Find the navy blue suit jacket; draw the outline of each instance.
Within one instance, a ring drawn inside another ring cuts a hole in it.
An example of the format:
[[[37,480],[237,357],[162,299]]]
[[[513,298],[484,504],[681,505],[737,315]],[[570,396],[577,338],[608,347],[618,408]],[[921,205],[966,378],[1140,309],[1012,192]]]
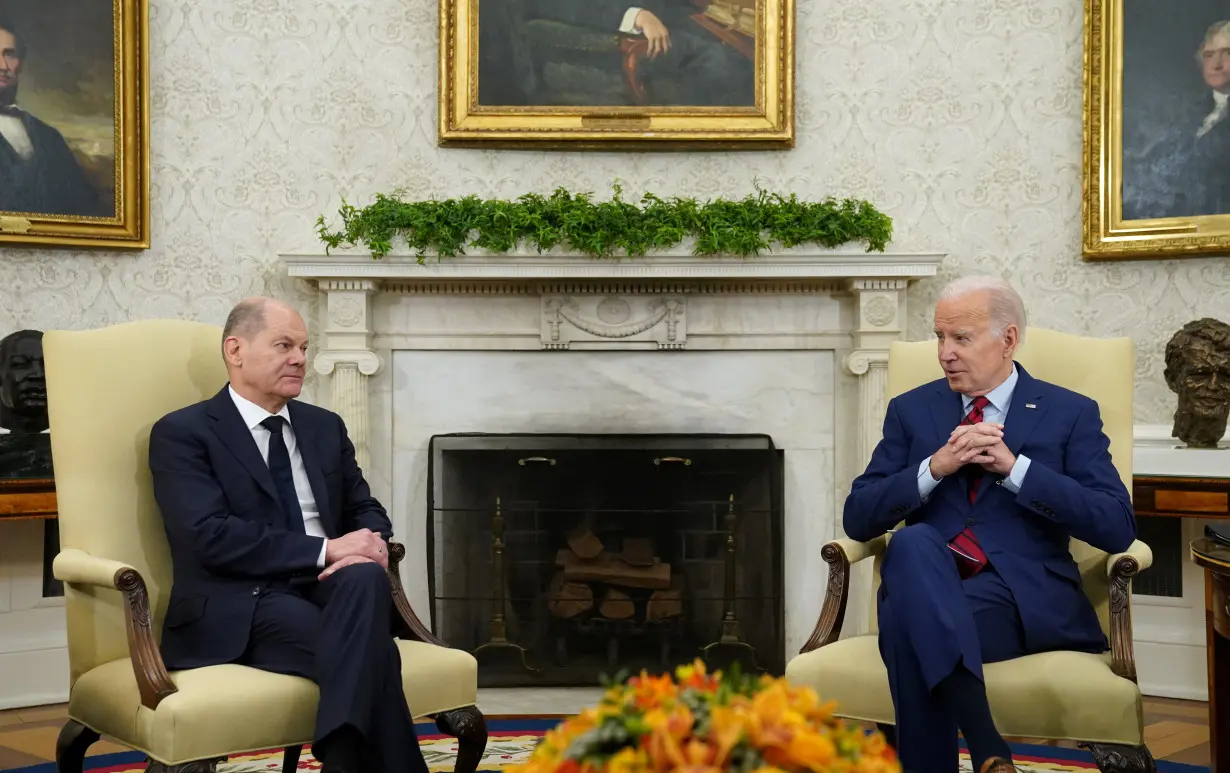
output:
[[[256,603],[263,588],[299,577],[308,582],[317,576],[322,539],[286,529],[272,477],[250,432],[225,387],[213,398],[168,414],[153,425],[150,438],[149,461],[155,495],[169,541],[174,580],[164,624],[161,650],[169,668],[181,669],[235,661],[246,649]],[[293,400],[288,405],[291,423],[328,539],[363,528],[391,537],[391,524],[383,507],[373,498],[359,468],[343,421],[334,412]]]
[[[1108,646],[1094,610],[1082,588],[1079,571],[1068,550],[1071,536],[1110,553],[1125,551],[1135,539],[1135,517],[1129,495],[1112,463],[1097,404],[1087,397],[1032,377],[1017,363],[1019,377],[1004,423],[1004,442],[1014,455],[1026,455],[1031,462],[1018,494],[1002,486],[1001,477],[989,472],[971,505],[964,477],[957,473],[942,480],[923,503],[916,483],[921,462],[940,448],[963,417],[962,397],[940,379],[907,392],[888,402],[882,437],[865,472],[854,481],[844,509],[844,530],[853,539],[867,542],[900,524],[929,523],[948,542],[968,525],[1013,594],[1022,620],[1029,652],[1065,649],[1103,652]]]

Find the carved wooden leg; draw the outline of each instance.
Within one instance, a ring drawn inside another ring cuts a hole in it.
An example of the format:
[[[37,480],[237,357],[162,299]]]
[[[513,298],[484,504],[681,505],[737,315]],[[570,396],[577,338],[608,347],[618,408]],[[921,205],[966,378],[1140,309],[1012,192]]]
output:
[[[476,706],[469,706],[435,716],[436,725],[441,732],[456,737],[459,743],[459,748],[454,773],[475,773],[485,751],[488,735],[485,719]]]
[[[146,769],[146,773],[216,773],[217,764],[223,760],[214,759],[212,760],[202,760],[171,766],[167,766],[162,763],[151,760]]]
[[[1146,745],[1128,746],[1109,744],[1081,743],[1080,746],[1089,750],[1098,768],[1101,773],[1157,773],[1156,763]]]
[[[99,734],[81,723],[70,719],[65,724],[59,734],[56,746],[56,765],[58,773],[82,773],[84,759],[89,746],[99,739]]]
[[[303,747],[301,746],[289,746],[284,749],[283,768],[283,773],[295,773],[298,768],[298,764],[302,751]]]

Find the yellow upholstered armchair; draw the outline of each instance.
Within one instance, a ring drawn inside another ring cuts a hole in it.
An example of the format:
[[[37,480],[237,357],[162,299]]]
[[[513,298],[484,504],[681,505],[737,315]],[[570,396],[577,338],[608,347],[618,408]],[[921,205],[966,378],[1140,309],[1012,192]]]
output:
[[[284,770],[295,770],[302,746],[311,741],[319,695],[312,681],[231,664],[168,673],[157,645],[171,583],[170,553],[152,489],[147,457],[150,428],[163,414],[211,396],[226,383],[219,328],[189,321],[138,321],[92,331],[48,331],[43,340],[62,547],[54,563],[54,575],[65,583],[70,680],[69,717],[57,744],[58,771],[80,773],[87,748],[103,734],[148,755],[151,771],[210,773],[229,755],[285,747]],[[405,548],[391,546],[390,579],[402,624],[398,642],[408,703],[416,718],[432,717],[443,732],[459,737],[458,773],[473,773],[485,749],[487,730],[477,706],[477,663],[472,655],[446,646],[422,626],[403,594],[396,568]]]
[[[1153,759],[1144,743],[1142,697],[1136,682],[1130,607],[1131,578],[1152,563],[1151,550],[1138,540],[1124,554],[1108,555],[1074,539],[1070,550],[1080,569],[1085,590],[1094,606],[1111,646],[1110,653],[1047,652],[987,666],[983,669],[993,716],[1000,731],[1008,737],[1075,741],[1090,749],[1101,771],[1155,771]],[[840,538],[824,546],[821,555],[830,567],[827,593],[816,627],[801,653],[787,665],[787,679],[814,687],[824,698],[838,701],[840,714],[852,719],[891,725],[895,720],[886,671],[878,650],[876,633],[839,639],[848,598],[851,565],[866,559],[875,560],[877,584],[879,561],[890,539],[887,535],[865,543]],[[1134,354],[1131,339],[1091,339],[1033,327],[1028,330],[1016,360],[1035,377],[1081,393],[1098,402],[1114,463],[1130,492],[1132,472]],[[934,341],[892,344],[888,366],[889,398],[942,376]],[[876,620],[873,597],[871,621]]]

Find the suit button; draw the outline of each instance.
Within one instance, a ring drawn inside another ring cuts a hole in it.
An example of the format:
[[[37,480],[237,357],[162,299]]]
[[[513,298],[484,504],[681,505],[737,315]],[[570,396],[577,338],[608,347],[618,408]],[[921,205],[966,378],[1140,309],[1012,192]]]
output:
[[[965,522],[965,524],[967,527],[975,525],[975,520],[971,518],[967,518]]]
[[[254,596],[258,596],[260,592],[260,589],[261,588],[257,587],[253,589],[252,594]]]

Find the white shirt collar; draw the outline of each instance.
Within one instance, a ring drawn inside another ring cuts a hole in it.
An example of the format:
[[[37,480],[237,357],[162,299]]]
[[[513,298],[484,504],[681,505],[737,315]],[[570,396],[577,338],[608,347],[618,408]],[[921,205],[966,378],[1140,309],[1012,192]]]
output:
[[[1015,387],[1019,378],[1017,366],[1013,363],[1012,371],[1006,380],[986,395],[992,407],[1004,414],[1010,404]],[[963,394],[962,397],[964,409],[968,410],[974,398]]]
[[[272,415],[270,412],[241,396],[234,390],[232,386],[228,385],[228,391],[240,414],[246,426],[251,430],[261,425],[262,421]],[[290,418],[288,407],[284,405],[276,415],[280,416],[290,423]]]
[[[1230,99],[1230,94],[1228,94],[1215,90],[1212,92],[1216,109],[1220,111],[1225,109],[1228,99]]]

